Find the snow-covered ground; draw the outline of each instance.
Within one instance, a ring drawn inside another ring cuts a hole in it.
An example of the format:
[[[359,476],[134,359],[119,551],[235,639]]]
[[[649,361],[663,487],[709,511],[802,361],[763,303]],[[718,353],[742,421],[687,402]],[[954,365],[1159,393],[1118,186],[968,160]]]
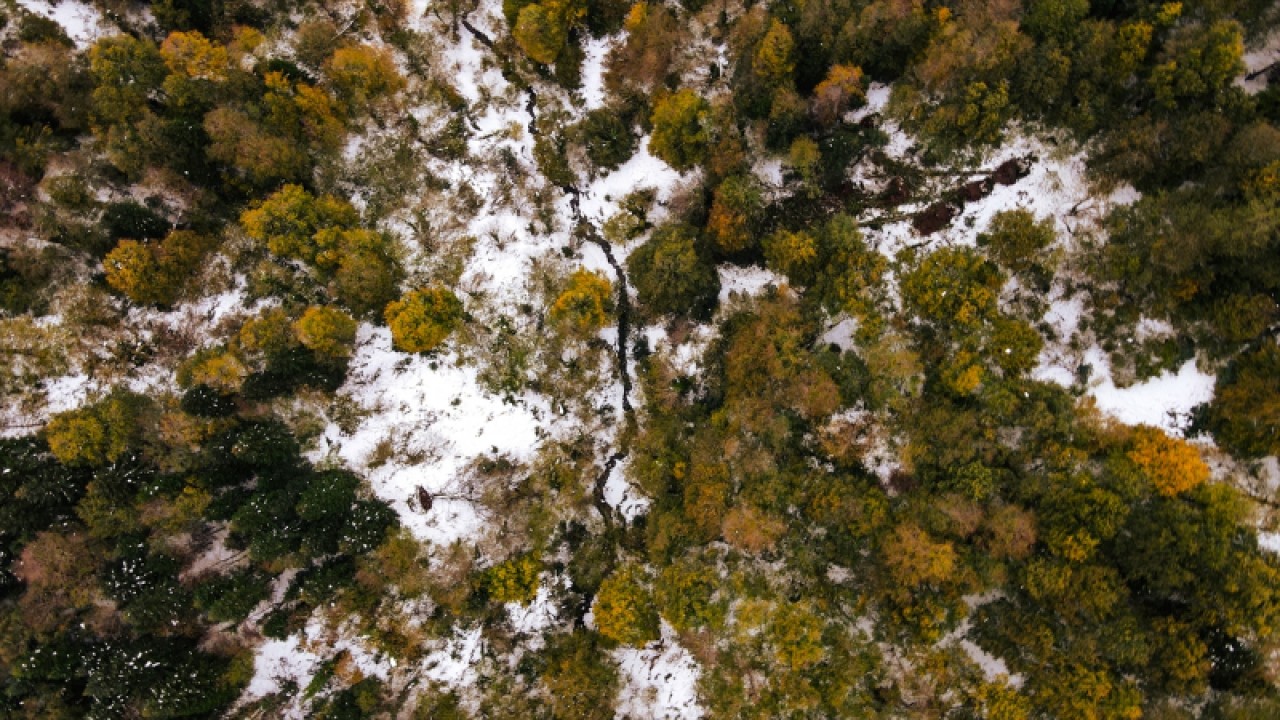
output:
[[[93,6],[80,0],[59,0],[55,4],[45,0],[17,0],[18,4],[30,12],[53,20],[59,24],[78,48],[85,48],[98,38],[113,33],[114,29],[104,18],[100,10]]]
[[[393,351],[389,329],[362,325],[358,334],[358,346],[342,391],[369,414],[349,437],[333,423],[326,429],[321,445],[364,473],[376,495],[391,503],[408,529],[419,538],[440,546],[475,534],[484,520],[473,502],[448,497],[463,492],[459,477],[468,463],[485,454],[528,461],[540,443],[539,428],[552,417],[547,403],[532,395],[510,403],[482,388],[474,368],[457,365],[457,356],[427,357]],[[416,498],[418,487],[439,496],[428,513],[419,509]],[[388,454],[377,467],[369,467],[376,450]]]
[[[662,622],[662,638],[643,648],[621,647],[612,653],[620,668],[623,684],[616,707],[618,720],[692,720],[703,717],[704,712],[698,703],[696,686],[700,673],[697,663],[686,649],[679,645],[674,631],[667,623]]]

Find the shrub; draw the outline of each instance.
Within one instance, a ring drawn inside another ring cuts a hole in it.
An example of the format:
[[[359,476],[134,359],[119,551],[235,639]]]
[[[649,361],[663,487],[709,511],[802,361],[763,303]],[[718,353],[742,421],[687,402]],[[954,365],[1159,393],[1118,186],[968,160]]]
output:
[[[612,285],[608,279],[599,273],[579,268],[571,275],[567,286],[550,307],[549,316],[552,322],[570,327],[573,331],[585,335],[596,331],[608,323],[613,304],[612,293]]]
[[[351,316],[340,310],[322,306],[312,306],[307,309],[293,325],[294,334],[301,344],[321,356],[326,358],[345,359],[351,355],[356,333],[357,323]]]
[[[401,300],[390,303],[385,309],[385,319],[391,331],[394,346],[401,351],[413,353],[427,353],[436,349],[461,325],[464,315],[462,303],[449,289],[433,287],[409,292]]]

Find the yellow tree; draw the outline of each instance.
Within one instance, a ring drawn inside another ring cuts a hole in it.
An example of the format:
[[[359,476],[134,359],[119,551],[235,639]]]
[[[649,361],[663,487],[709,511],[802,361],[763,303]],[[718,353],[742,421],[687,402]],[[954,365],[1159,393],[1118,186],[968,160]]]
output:
[[[597,630],[604,636],[622,644],[640,646],[658,638],[659,619],[642,569],[635,565],[623,565],[602,582],[592,607]]]
[[[320,355],[331,358],[340,359],[350,357],[354,343],[357,325],[355,320],[348,314],[338,309],[321,306],[313,306],[308,308],[293,325],[295,336],[302,345]]]
[[[862,104],[865,100],[864,80],[862,70],[858,66],[838,64],[831,67],[825,79],[815,87],[811,102],[812,112],[817,121],[824,126],[830,126],[852,107]]]
[[[1185,441],[1173,438],[1157,428],[1146,426],[1135,427],[1132,449],[1128,453],[1129,459],[1139,466],[1160,494],[1172,497],[1199,486],[1209,479],[1209,470],[1196,449]]]
[[[432,287],[409,292],[399,300],[388,304],[385,311],[385,319],[390,328],[394,346],[401,351],[413,353],[426,353],[437,349],[462,322],[464,316],[463,303],[447,288]]]
[[[549,311],[551,322],[569,327],[577,333],[584,335],[593,333],[608,323],[612,305],[612,285],[608,279],[599,273],[578,268],[571,276],[564,291],[556,298]]]
[[[775,18],[771,22],[753,57],[752,68],[755,74],[771,86],[780,85],[790,79],[795,66],[793,54],[794,48],[794,40],[788,26]]]
[[[323,70],[335,92],[351,114],[363,113],[375,101],[393,95],[405,86],[405,82],[388,50],[365,45],[338,48],[325,62]]]
[[[684,89],[661,98],[655,103],[651,119],[653,130],[649,143],[649,149],[652,154],[678,170],[686,170],[701,162],[705,158],[710,141],[711,120],[709,103],[691,90]]]

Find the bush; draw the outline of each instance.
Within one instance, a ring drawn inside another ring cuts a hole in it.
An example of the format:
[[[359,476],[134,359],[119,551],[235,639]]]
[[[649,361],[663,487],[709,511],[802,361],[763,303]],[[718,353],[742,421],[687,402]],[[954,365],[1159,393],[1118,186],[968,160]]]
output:
[[[584,335],[591,334],[608,324],[613,304],[613,288],[609,280],[599,273],[579,268],[571,275],[567,286],[550,307],[549,316],[551,322],[567,326],[577,333]]]
[[[461,326],[464,316],[462,303],[449,289],[433,287],[409,292],[400,300],[389,304],[385,311],[385,319],[391,331],[394,347],[404,352],[417,353],[426,353],[434,351],[447,339],[449,335]]]
[[[295,336],[300,343],[323,358],[345,359],[350,357],[355,339],[357,323],[350,315],[337,309],[321,306],[313,306],[308,308],[293,325]]]

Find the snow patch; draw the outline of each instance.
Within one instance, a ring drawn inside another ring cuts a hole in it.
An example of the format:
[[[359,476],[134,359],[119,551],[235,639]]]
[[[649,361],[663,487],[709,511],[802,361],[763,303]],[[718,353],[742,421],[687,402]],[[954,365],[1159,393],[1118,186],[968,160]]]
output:
[[[615,508],[628,523],[635,521],[639,517],[647,513],[650,505],[650,500],[638,491],[631,483],[626,480],[627,473],[625,460],[617,465],[607,479],[604,489],[604,499],[610,506]]]
[[[516,460],[527,460],[539,446],[542,420],[551,413],[541,398],[504,399],[491,394],[479,384],[475,368],[459,366],[455,354],[432,358],[393,351],[389,329],[362,325],[358,334],[358,346],[342,392],[369,413],[349,436],[331,424],[323,438],[349,466],[363,470],[375,494],[392,505],[401,516],[401,521],[417,538],[441,545],[476,534],[484,521],[476,505],[462,498],[437,497],[429,513],[417,507],[417,488],[421,487],[433,495],[460,493],[461,473],[469,463],[483,454],[504,455]],[[393,455],[376,467],[369,467],[371,457],[387,450],[387,442]]]
[[[668,720],[701,718],[705,712],[698,704],[696,685],[700,672],[696,661],[688,651],[679,645],[674,630],[664,621],[662,625],[662,639],[642,648],[620,648],[612,653],[622,673],[623,686],[619,694],[616,718],[629,720]]]
[[[1110,376],[1106,359],[1098,349],[1093,348],[1085,355],[1094,368],[1103,370],[1101,378],[1089,384],[1089,394],[1095,398],[1099,409],[1130,425],[1145,424],[1159,427],[1172,434],[1178,434],[1194,406],[1213,400],[1215,377],[1202,372],[1196,366],[1194,360],[1189,360],[1175,373],[1164,372],[1158,377],[1124,388],[1117,388]]]
[[[477,627],[470,630],[459,633],[447,643],[445,647],[428,655],[422,662],[423,674],[426,678],[454,688],[464,687],[473,685],[479,677],[476,668],[484,648],[482,629]]]
[[[79,0],[60,0],[55,5],[47,0],[18,0],[18,4],[29,12],[51,19],[60,25],[79,50],[86,48],[98,38],[111,33],[113,29],[105,20],[103,14],[95,7]]]
[[[760,294],[770,287],[781,287],[787,283],[786,278],[765,268],[755,266],[743,267],[728,265],[721,265],[718,269],[721,285],[719,300],[722,305],[735,296],[755,296]]]

